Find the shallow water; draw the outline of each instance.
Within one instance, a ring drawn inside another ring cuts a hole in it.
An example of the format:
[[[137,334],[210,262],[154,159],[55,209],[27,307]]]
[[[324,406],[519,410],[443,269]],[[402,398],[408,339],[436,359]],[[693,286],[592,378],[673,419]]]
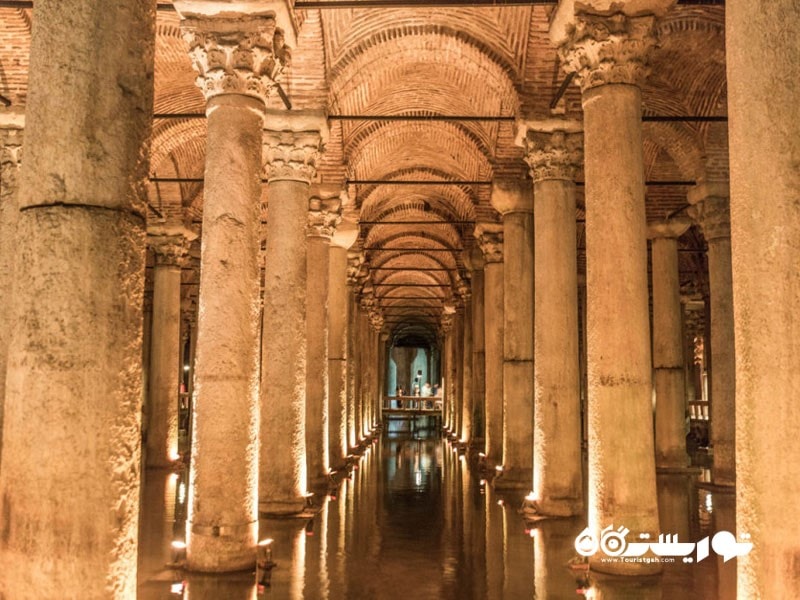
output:
[[[448,442],[420,431],[417,435],[385,433],[365,452],[358,465],[333,494],[321,499],[322,509],[313,519],[261,520],[262,537],[273,537],[273,558],[278,566],[272,570],[271,586],[258,590],[254,573],[239,573],[224,577],[188,574],[169,566],[172,539],[182,539],[185,516],[186,482],[176,475],[147,471],[140,533],[139,598],[145,600],[188,598],[196,599],[249,600],[257,598],[299,600],[375,599],[454,600],[572,599],[576,598],[729,600],[735,598],[735,559],[725,563],[715,555],[698,564],[665,564],[663,574],[654,578],[620,578],[604,577],[569,568],[569,561],[575,557],[574,538],[587,525],[583,519],[542,521],[530,529],[518,511],[521,498],[496,495],[491,486],[482,484],[476,467],[452,450]],[[713,494],[695,485],[696,475],[658,475],[659,505],[662,532],[678,533],[681,540],[697,540],[719,529],[734,531],[735,514],[732,494]]]

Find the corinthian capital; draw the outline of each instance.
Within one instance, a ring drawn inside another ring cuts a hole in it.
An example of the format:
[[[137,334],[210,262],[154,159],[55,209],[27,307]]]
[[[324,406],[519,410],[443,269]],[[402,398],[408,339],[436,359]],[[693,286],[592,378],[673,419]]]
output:
[[[335,232],[336,228],[341,221],[341,203],[338,197],[330,198],[322,198],[314,195],[310,198],[306,234],[312,236],[331,238]]]
[[[706,183],[697,186],[688,192],[688,200],[692,205],[689,210],[689,215],[701,226],[706,241],[711,242],[721,239],[730,239],[729,187],[727,183]]]
[[[649,72],[649,55],[657,43],[655,27],[655,16],[651,14],[632,16],[619,12],[609,14],[578,13],[574,16],[558,46],[558,53],[565,71],[575,73],[576,80],[584,92],[592,88],[607,84],[627,84],[641,86]]]
[[[198,15],[189,17],[182,21],[183,36],[189,46],[189,53],[194,69],[199,73],[196,82],[207,100],[221,94],[242,94],[258,98],[265,102],[276,89],[277,82],[285,67],[289,65],[291,56],[290,49],[285,45],[283,33],[276,25],[274,15],[251,15],[234,13],[223,16]]]
[[[503,261],[503,232],[502,225],[491,223],[479,223],[475,229],[475,236],[483,255],[485,263],[497,263]]]
[[[321,111],[267,111],[264,134],[264,164],[265,176],[269,181],[286,180],[294,180],[309,183],[315,178],[318,161],[328,137],[327,119]]]
[[[535,182],[547,180],[575,180],[583,160],[583,137],[581,124],[573,121],[552,119],[543,121],[522,121],[518,125],[516,144],[525,149],[525,160],[529,167],[531,176]]]
[[[153,251],[157,266],[173,266],[180,267],[184,266],[188,257],[188,253],[191,242],[198,237],[196,233],[184,228],[170,228],[157,226],[148,229],[147,244]]]

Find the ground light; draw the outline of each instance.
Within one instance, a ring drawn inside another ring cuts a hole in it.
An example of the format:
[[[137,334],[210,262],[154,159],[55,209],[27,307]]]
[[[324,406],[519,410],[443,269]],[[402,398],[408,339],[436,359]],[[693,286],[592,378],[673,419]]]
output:
[[[277,565],[272,558],[272,549],[273,539],[267,538],[258,542],[257,550],[256,573],[256,584],[259,593],[263,593],[266,588],[271,586],[271,571]]]

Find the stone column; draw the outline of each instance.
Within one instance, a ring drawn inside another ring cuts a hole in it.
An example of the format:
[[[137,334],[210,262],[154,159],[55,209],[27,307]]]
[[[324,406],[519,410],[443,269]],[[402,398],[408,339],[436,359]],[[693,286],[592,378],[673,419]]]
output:
[[[25,153],[20,172],[14,244],[13,305],[1,308],[12,311],[13,330],[7,356],[2,471],[0,475],[0,598],[137,598],[137,538],[140,480],[142,310],[145,246],[145,185],[153,94],[154,6],[134,0],[110,3],[92,0],[71,3],[45,2],[37,6],[30,53],[30,74],[25,119]]]
[[[471,304],[470,327],[472,342],[471,368],[472,372],[472,438],[484,438],[485,416],[485,343],[484,320],[484,262],[483,253],[477,247],[465,254],[467,264],[471,273]]]
[[[585,148],[587,279],[587,347],[589,422],[589,526],[597,535],[605,526],[622,524],[629,529],[628,540],[635,540],[642,533],[658,536],[658,525],[652,421],[652,374],[647,273],[647,252],[640,86],[646,77],[648,53],[656,43],[654,18],[668,9],[674,0],[646,0],[642,2],[603,0],[592,5],[597,14],[584,12],[583,5],[561,3],[551,21],[550,34],[567,72],[574,72],[582,91]],[[601,562],[602,552],[590,559],[591,569],[620,574],[641,574],[657,572],[662,568],[657,563]],[[614,14],[599,14],[606,9]]]
[[[154,254],[155,260],[153,280],[152,324],[150,332],[148,418],[146,456],[145,462],[148,467],[169,467],[179,458],[178,447],[178,406],[181,374],[180,312],[181,306],[181,270],[186,261],[189,245],[198,235],[182,227],[155,226],[149,229],[147,241]]]
[[[390,335],[387,330],[382,329],[379,333],[378,379],[378,388],[379,392],[378,405],[377,420],[379,424],[383,425],[383,414],[384,400],[387,393],[388,361],[388,355],[389,347],[388,342]]]
[[[462,322],[461,366],[461,415],[460,442],[465,445],[471,442],[473,435],[473,414],[474,404],[472,370],[473,363],[472,304],[470,287],[464,286],[461,291],[464,304],[464,314]]]
[[[315,487],[326,484],[330,468],[329,452],[328,339],[329,254],[330,240],[340,220],[341,203],[338,197],[338,185],[335,190],[314,186],[308,212],[307,241],[306,323],[307,339],[306,398],[306,421],[305,434],[306,438],[308,475],[310,484]]]
[[[505,251],[504,278],[504,323],[503,408],[504,414],[502,476],[495,480],[497,489],[531,489],[532,481],[534,367],[533,362],[533,318],[534,314],[533,281],[534,257],[533,226],[533,194],[527,181],[494,181],[492,188],[492,206],[502,214]]]
[[[331,466],[337,469],[343,466],[348,452],[348,395],[347,391],[348,353],[348,326],[347,251],[355,241],[359,230],[353,221],[344,220],[335,231],[331,240],[329,263],[328,320],[329,420],[329,453]]]
[[[708,183],[696,187],[689,192],[689,201],[692,205],[691,213],[701,226],[708,246],[708,259],[710,302],[710,347],[711,361],[710,443],[713,450],[712,481],[718,485],[734,486],[735,482],[735,385],[734,318],[729,201],[729,189],[727,183]]]
[[[484,451],[488,461],[500,465],[502,458],[503,414],[503,374],[504,300],[503,287],[504,275],[503,252],[503,234],[502,225],[491,223],[481,223],[476,228],[475,234],[484,257],[484,324],[485,346],[485,416]]]
[[[463,341],[464,309],[462,300],[457,307],[454,317],[454,322],[453,329],[450,334],[451,341],[450,364],[449,371],[453,389],[452,398],[452,406],[451,433],[460,438],[461,433],[463,389],[462,385],[463,351]]]
[[[358,445],[357,422],[356,416],[357,410],[356,387],[358,370],[357,359],[356,333],[357,323],[357,278],[360,262],[360,255],[355,252],[348,252],[347,281],[347,288],[348,300],[346,317],[347,321],[346,335],[347,341],[347,370],[346,374],[347,398],[347,430],[348,450],[352,450]]]
[[[19,211],[17,200],[18,179],[21,162],[24,116],[20,113],[0,113],[0,296],[7,307],[0,312],[0,470],[2,466],[3,412],[4,405],[6,369],[8,353],[13,323],[11,306],[13,305],[12,291],[14,268],[15,236]]]
[[[316,164],[327,134],[327,120],[321,113],[310,111],[275,111],[267,111],[264,134],[265,172],[268,183],[269,213],[267,236],[262,345],[259,511],[264,514],[291,514],[304,510],[307,487],[306,424],[306,375],[307,345],[306,318],[307,262],[305,233],[307,222],[310,183],[316,174]]]
[[[684,220],[673,220],[650,224],[649,229],[651,244],[653,311],[653,366],[656,397],[655,432],[655,447],[656,467],[662,469],[682,469],[687,467],[685,420],[686,416],[682,316],[678,262],[678,249],[677,238],[687,230],[690,223]]]
[[[800,435],[800,406],[796,400],[800,386],[800,338],[797,327],[800,310],[800,270],[797,263],[800,234],[800,207],[797,202],[800,185],[800,122],[797,103],[800,62],[796,32],[800,9],[794,0],[775,0],[766,12],[763,5],[739,2],[726,7],[726,38],[731,186],[731,213],[735,339],[736,363],[736,455],[737,471],[736,524],[739,533],[751,533],[754,546],[749,555],[738,557],[738,599],[792,597],[800,586],[800,573],[797,568],[800,521],[794,517],[800,492]]]
[[[191,471],[187,531],[187,561],[193,571],[229,571],[247,568],[254,563],[257,538],[256,482],[258,438],[258,391],[259,231],[260,171],[263,121],[266,99],[275,90],[270,65],[282,59],[281,39],[272,17],[229,14],[223,17],[192,14],[193,5],[185,5],[183,26],[195,69],[200,73],[197,82],[207,98],[208,134],[205,173],[197,353],[195,364]],[[243,67],[244,58],[250,61],[250,68]]]
[[[583,510],[578,312],[578,302],[575,180],[582,161],[582,136],[580,123],[555,120],[526,122],[520,129],[519,142],[526,148],[526,158],[534,184],[535,265],[534,270],[534,424],[533,502],[528,509],[544,515],[569,516],[580,514]]]
[[[358,447],[362,440],[362,397],[361,388],[363,376],[362,349],[360,341],[362,335],[361,330],[363,325],[361,317],[361,312],[358,287],[354,285],[354,292],[351,307],[351,321],[353,356],[352,363],[353,391],[353,431],[354,437],[353,448]]]

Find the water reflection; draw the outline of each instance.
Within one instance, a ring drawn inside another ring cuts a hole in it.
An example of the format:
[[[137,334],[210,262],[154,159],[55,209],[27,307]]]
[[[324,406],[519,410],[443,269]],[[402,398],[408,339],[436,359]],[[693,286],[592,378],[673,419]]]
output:
[[[725,563],[713,555],[699,564],[666,564],[662,576],[654,578],[615,578],[596,575],[575,564],[573,541],[586,524],[583,519],[550,520],[526,525],[518,509],[520,498],[498,495],[489,484],[485,486],[476,467],[440,438],[423,431],[415,433],[385,433],[380,441],[369,447],[349,474],[330,495],[315,500],[320,509],[313,517],[261,520],[260,538],[272,538],[272,557],[275,562],[268,587],[257,588],[253,571],[221,577],[184,573],[169,563],[174,559],[170,543],[183,537],[185,518],[185,482],[183,476],[155,471],[146,473],[140,529],[139,598],[145,600],[184,598],[246,600],[256,599],[325,600],[353,599],[554,600],[585,597],[600,599],[644,598],[722,600],[735,598],[735,560]],[[696,474],[658,476],[659,512],[663,532],[678,534],[681,540],[696,541],[721,529],[735,531],[733,495],[696,487]]]

